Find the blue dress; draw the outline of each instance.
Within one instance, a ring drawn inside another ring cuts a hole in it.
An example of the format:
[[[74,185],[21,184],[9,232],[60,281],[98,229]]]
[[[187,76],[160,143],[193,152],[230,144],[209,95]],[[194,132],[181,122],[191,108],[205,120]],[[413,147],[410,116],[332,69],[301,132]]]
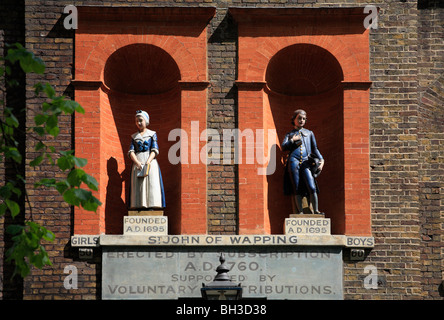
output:
[[[163,182],[161,172],[156,157],[151,161],[148,176],[144,177],[139,177],[137,173],[141,172],[133,162],[131,173],[130,198],[130,208],[165,208],[165,198]],[[131,144],[128,153],[135,152],[137,159],[144,165],[147,161],[152,151],[159,155],[159,150],[156,132],[151,130],[147,130],[142,134],[138,132],[132,135]]]

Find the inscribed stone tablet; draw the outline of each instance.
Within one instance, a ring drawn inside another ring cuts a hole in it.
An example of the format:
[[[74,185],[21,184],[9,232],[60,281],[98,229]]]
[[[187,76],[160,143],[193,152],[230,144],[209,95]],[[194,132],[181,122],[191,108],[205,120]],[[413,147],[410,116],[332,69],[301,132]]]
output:
[[[228,273],[234,283],[241,283],[243,290],[243,297],[277,299],[343,299],[342,247],[259,247],[249,246],[247,247],[195,247],[191,248],[169,247],[103,247],[102,299],[161,299],[200,298],[202,284],[213,281],[219,262],[220,253],[224,252],[227,266],[232,270]]]

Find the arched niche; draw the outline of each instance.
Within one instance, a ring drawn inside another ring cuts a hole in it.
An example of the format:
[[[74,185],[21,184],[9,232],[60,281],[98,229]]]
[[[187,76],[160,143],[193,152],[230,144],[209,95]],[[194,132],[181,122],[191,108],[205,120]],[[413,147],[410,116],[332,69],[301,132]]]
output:
[[[151,95],[164,93],[178,87],[178,82],[181,78],[179,67],[173,58],[166,51],[159,47],[151,44],[141,43],[137,43],[122,47],[117,50],[107,59],[103,73],[103,82],[110,90],[128,94]]]
[[[326,211],[326,217],[333,219],[332,228],[334,233],[343,233],[344,217],[344,179],[343,98],[343,91],[341,83],[343,79],[342,69],[338,61],[328,50],[313,44],[300,43],[288,46],[279,51],[271,58],[266,70],[266,84],[264,104],[267,111],[264,115],[268,118],[264,122],[268,129],[276,129],[278,141],[282,142],[286,133],[292,130],[291,117],[294,111],[298,109],[305,109],[308,119],[306,128],[314,132],[320,152],[326,160],[325,168],[317,180],[320,191],[319,198],[320,209]],[[282,233],[284,219],[289,215],[289,211],[281,208],[292,208],[291,197],[283,194],[282,179],[284,172],[284,166],[288,153],[282,151],[279,144],[276,148],[276,157],[278,161],[275,174],[267,176],[267,199],[271,233]],[[310,213],[309,208],[305,208],[306,213]]]
[[[362,22],[365,17],[361,8],[275,8],[271,9],[247,8],[230,8],[229,11],[238,25],[238,77],[236,82],[238,90],[238,125],[240,131],[276,129],[277,133],[276,141],[267,141],[264,146],[267,153],[276,149],[279,154],[282,136],[291,129],[290,120],[296,106],[307,109],[309,120],[306,126],[315,132],[321,151],[326,158],[326,165],[319,179],[321,191],[322,210],[332,219],[332,234],[367,236],[371,234],[369,154],[369,96],[371,82],[369,82],[369,31],[364,28]],[[238,164],[239,188],[239,233],[244,234],[254,234],[283,233],[281,226],[292,211],[290,201],[284,201],[282,192],[283,164],[277,166],[274,174],[260,175],[264,165],[255,162]]]
[[[157,157],[162,174],[165,190],[165,196],[168,201],[164,213],[169,219],[169,229],[171,233],[179,233],[178,222],[180,218],[180,188],[177,183],[180,179],[180,165],[172,165],[168,159],[168,151],[174,142],[168,140],[168,135],[170,131],[180,127],[180,118],[181,102],[179,81],[181,77],[179,69],[174,59],[164,50],[154,45],[137,43],[125,46],[117,50],[107,59],[103,72],[103,92],[101,96],[100,108],[101,116],[104,120],[101,126],[103,143],[101,147],[101,154],[107,161],[107,182],[106,200],[104,204],[105,218],[105,234],[121,234],[123,217],[127,212],[128,201],[130,193],[130,173],[132,162],[127,155],[131,135],[137,131],[134,119],[136,110],[146,110],[150,117],[149,129],[157,132],[160,153]]]
[[[72,82],[75,88],[75,100],[85,108],[85,114],[76,114],[74,122],[75,151],[77,156],[89,159],[85,170],[96,178],[100,188],[95,194],[103,204],[92,214],[80,208],[74,208],[74,234],[122,233],[122,219],[127,207],[129,170],[131,163],[127,156],[131,134],[137,130],[134,123],[135,110],[144,109],[151,115],[150,129],[158,132],[160,152],[159,159],[165,186],[167,206],[165,213],[168,217],[170,234],[205,234],[207,229],[206,208],[206,162],[192,163],[184,161],[172,164],[168,160],[168,152],[171,145],[177,143],[190,154],[191,123],[196,122],[202,128],[206,128],[206,113],[207,81],[206,64],[207,24],[215,12],[214,8],[185,8],[143,7],[137,8],[79,6],[79,25],[75,35],[75,78]],[[170,142],[168,136],[172,129],[181,129],[181,136]],[[200,150],[205,144],[200,140],[196,149]]]

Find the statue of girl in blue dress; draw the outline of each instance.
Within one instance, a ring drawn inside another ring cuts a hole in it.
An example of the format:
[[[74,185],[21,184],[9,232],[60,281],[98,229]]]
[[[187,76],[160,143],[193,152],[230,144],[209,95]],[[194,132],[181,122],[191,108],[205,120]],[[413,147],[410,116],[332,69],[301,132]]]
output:
[[[160,169],[156,157],[159,153],[159,149],[158,145],[156,132],[148,129],[149,121],[149,116],[147,112],[138,109],[135,116],[136,124],[138,131],[132,135],[130,148],[128,154],[133,163],[131,173],[130,198],[130,208],[160,209],[165,207],[165,199],[163,183]],[[146,174],[143,174],[145,168],[149,168]]]
[[[294,112],[291,122],[294,128],[291,132],[287,133],[283,140],[282,147],[282,151],[289,151],[289,155],[286,164],[284,180],[284,190],[285,194],[294,196],[293,203],[296,207],[296,213],[303,214],[302,201],[303,197],[307,197],[312,205],[314,214],[325,214],[319,211],[318,204],[318,196],[319,190],[315,179],[323,168],[324,164],[324,160],[317,147],[315,137],[313,132],[304,128],[307,118],[306,111],[299,109]]]

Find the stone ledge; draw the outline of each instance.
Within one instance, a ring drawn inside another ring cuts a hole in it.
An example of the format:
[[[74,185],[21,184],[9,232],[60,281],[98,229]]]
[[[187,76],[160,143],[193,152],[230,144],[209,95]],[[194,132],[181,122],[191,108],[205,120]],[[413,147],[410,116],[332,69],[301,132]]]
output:
[[[347,241],[346,236],[340,235],[314,236],[298,235],[299,236],[291,235],[192,235],[144,236],[101,235],[99,240],[100,246],[119,246],[123,245],[146,246],[237,246],[248,246],[252,245],[259,246],[313,246],[346,246]]]
[[[76,235],[71,237],[71,247],[78,247],[120,246],[185,246],[189,247],[196,246],[339,246],[349,248],[374,248],[374,237],[335,235]]]

